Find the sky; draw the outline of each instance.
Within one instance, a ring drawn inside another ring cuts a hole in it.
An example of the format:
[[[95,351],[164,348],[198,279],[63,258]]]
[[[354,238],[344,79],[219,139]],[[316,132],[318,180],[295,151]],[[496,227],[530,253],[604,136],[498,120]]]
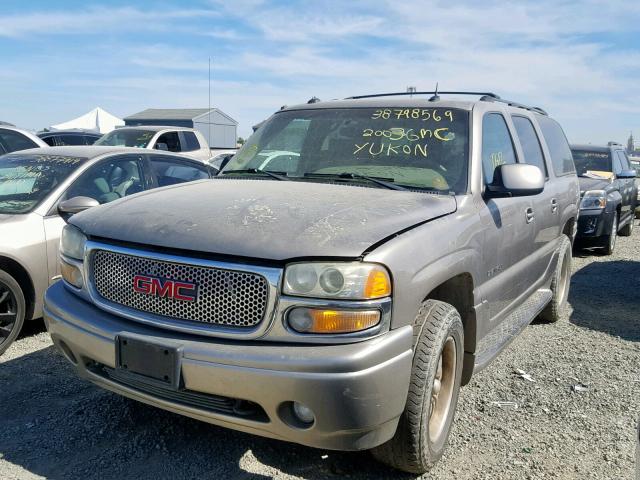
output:
[[[252,126],[283,106],[303,103],[313,96],[326,100],[361,94],[406,90],[408,86],[431,91],[438,81],[441,90],[489,91],[519,102],[543,107],[562,124],[570,142],[601,143],[611,140],[625,143],[632,130],[640,146],[640,2],[632,0],[584,1],[547,0],[523,1],[331,1],[224,0],[180,1],[28,1],[3,0],[0,17],[0,119],[34,131],[71,119],[99,106],[121,118],[148,108],[206,108],[208,103],[208,58],[212,58],[212,104],[239,122],[239,135],[248,136]]]

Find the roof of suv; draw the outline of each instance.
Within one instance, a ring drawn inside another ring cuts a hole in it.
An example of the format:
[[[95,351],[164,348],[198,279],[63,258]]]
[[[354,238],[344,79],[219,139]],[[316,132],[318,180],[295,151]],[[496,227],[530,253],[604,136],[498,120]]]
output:
[[[135,153],[140,154],[145,153],[143,149],[131,147],[109,146],[99,146],[92,145],[88,146],[50,146],[39,148],[28,149],[10,153],[9,155],[18,155],[31,154],[50,155],[63,156],[90,159],[103,155],[113,153]],[[162,153],[161,150],[155,153]]]
[[[139,130],[145,130],[157,132],[165,130],[184,131],[194,131],[193,128],[165,125],[131,125],[129,126],[119,127],[114,130],[115,132],[123,130],[128,130],[132,129]]]
[[[597,152],[608,152],[613,149],[625,149],[622,145],[617,144],[605,146],[600,145],[582,144],[571,144],[570,146],[572,150],[583,150]]]

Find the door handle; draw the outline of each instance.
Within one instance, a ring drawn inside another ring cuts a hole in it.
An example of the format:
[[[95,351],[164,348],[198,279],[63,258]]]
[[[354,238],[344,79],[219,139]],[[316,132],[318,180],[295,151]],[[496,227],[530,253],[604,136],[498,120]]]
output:
[[[532,208],[530,207],[529,207],[525,210],[525,214],[526,222],[527,224],[531,223],[534,219],[534,212]]]
[[[551,201],[551,211],[553,214],[557,213],[558,209],[558,203],[556,199],[554,197]]]

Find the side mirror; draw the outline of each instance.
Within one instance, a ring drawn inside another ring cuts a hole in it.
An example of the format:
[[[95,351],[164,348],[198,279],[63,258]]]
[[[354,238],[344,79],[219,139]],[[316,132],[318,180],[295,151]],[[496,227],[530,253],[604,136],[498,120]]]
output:
[[[541,170],[536,165],[522,164],[499,165],[494,172],[493,182],[486,187],[486,194],[490,197],[504,197],[527,196],[537,195],[542,192],[544,188],[545,178]]]
[[[627,179],[636,178],[636,174],[635,170],[624,170],[617,174],[616,177],[620,179]]]
[[[77,196],[62,202],[58,205],[57,209],[60,216],[66,221],[73,215],[81,212],[85,210],[99,205],[98,201],[92,198],[84,196]]]
[[[167,151],[169,150],[167,144],[162,142],[158,142],[160,143],[156,143],[155,148],[156,149],[160,150]]]

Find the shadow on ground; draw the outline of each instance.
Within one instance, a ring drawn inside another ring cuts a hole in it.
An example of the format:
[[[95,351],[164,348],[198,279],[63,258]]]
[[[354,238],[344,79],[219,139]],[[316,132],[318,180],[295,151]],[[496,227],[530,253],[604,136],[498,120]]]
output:
[[[376,463],[368,453],[344,453],[319,450],[258,437],[213,426],[141,404],[102,390],[76,377],[71,367],[52,346],[41,350],[0,364],[0,402],[2,413],[0,424],[0,458],[31,473],[55,480],[73,478],[99,479],[118,478],[158,479],[165,478],[258,479],[271,478],[278,470],[287,474],[313,479],[348,477],[357,479],[374,478],[413,479]]]
[[[617,260],[605,262],[594,262],[590,263],[573,274],[569,296],[569,302],[574,310],[570,318],[572,324],[596,330],[631,341],[640,341],[640,262]]]

